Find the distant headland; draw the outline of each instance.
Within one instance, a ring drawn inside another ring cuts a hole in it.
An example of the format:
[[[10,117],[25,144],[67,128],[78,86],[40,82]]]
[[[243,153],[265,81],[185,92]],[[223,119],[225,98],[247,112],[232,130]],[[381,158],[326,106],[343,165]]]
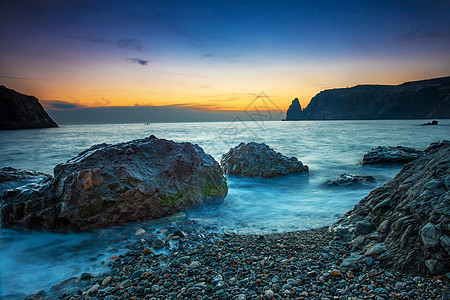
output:
[[[0,86],[0,130],[24,129],[39,128],[58,127],[58,125],[54,122],[41,105],[36,97],[24,95],[17,92],[4,86]]]
[[[445,119],[450,118],[450,76],[446,77],[411,82],[407,82],[399,85],[360,85],[349,88],[341,88],[326,90],[319,93],[314,97],[306,108],[302,110],[301,106],[297,98],[293,100],[287,112],[285,120],[289,121],[304,120],[347,120],[394,119]]]

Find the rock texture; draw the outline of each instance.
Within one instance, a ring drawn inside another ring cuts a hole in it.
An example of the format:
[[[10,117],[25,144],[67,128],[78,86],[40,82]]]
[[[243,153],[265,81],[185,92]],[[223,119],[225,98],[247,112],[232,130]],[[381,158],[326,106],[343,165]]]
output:
[[[389,259],[399,269],[413,273],[421,273],[442,274],[450,271],[450,168],[450,142],[446,141],[433,144],[427,150],[423,156],[405,166],[396,176],[381,187],[376,189],[358,203],[354,208],[339,219],[330,229],[338,236],[345,238],[350,238],[353,246],[353,254],[343,263],[342,268],[357,267],[357,261],[369,261]]]
[[[368,164],[391,163],[402,163],[409,162],[416,159],[423,154],[423,151],[418,150],[413,148],[400,146],[393,147],[389,146],[383,147],[379,146],[372,149],[364,155],[359,164]]]
[[[342,88],[322,91],[314,97],[306,108],[300,114],[292,104],[288,111],[286,120],[344,120],[367,119],[418,119],[441,118],[450,118],[450,77],[439,78],[419,81],[409,82],[398,85],[361,85],[349,88]]]
[[[42,107],[37,98],[19,93],[11,89],[9,89],[4,86],[0,86],[0,130],[22,129],[37,128],[57,127],[57,125],[49,116]]]
[[[36,189],[28,190],[9,190],[2,193],[2,222],[4,227],[19,226],[33,229],[40,228],[59,231],[72,230],[76,231],[121,224],[128,222],[162,217],[192,206],[210,201],[222,201],[227,193],[228,187],[219,164],[209,155],[204,153],[199,146],[188,143],[177,143],[152,136],[148,138],[115,145],[104,144],[93,146],[67,162],[54,168],[54,178],[48,183]]]
[[[39,172],[22,170],[9,167],[5,167],[0,170],[0,194],[4,191],[8,189],[17,189],[19,188],[24,190],[38,187],[52,179],[51,175]]]
[[[328,182],[326,183],[330,186],[346,186],[350,185],[363,184],[372,183],[376,181],[375,177],[369,176],[355,175],[343,173],[339,177],[334,180]]]
[[[275,151],[265,144],[263,143],[258,143],[252,142],[250,143],[242,143],[237,146],[222,156],[221,163],[225,174],[234,175],[239,175],[253,177],[262,177],[267,178],[295,173],[307,172],[309,167],[305,165],[295,157],[289,158]]]

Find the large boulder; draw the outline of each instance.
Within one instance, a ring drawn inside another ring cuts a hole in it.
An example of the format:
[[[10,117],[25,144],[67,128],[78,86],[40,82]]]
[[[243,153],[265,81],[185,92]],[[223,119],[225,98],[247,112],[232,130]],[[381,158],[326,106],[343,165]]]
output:
[[[416,159],[423,154],[423,151],[418,150],[413,148],[400,146],[393,147],[389,146],[383,147],[379,146],[372,149],[364,155],[360,163],[361,164],[368,164],[391,163],[402,163],[409,162]]]
[[[443,274],[450,270],[450,156],[450,143],[446,142],[433,143],[427,150],[423,156],[405,166],[394,178],[372,192],[364,198],[351,210],[330,227],[331,231],[342,237],[351,240],[355,254],[369,256],[379,256],[394,264],[399,269],[413,273],[422,273]]]
[[[4,227],[19,226],[29,228],[41,228],[59,231],[72,230],[76,231],[121,224],[132,221],[159,218],[190,207],[207,202],[223,200],[227,193],[228,187],[221,168],[214,158],[204,152],[199,146],[188,143],[177,143],[152,136],[148,138],[114,145],[104,144],[93,146],[72,159],[55,167],[53,179],[47,184],[33,190],[7,190],[2,195],[2,222]]]
[[[258,143],[252,142],[250,143],[242,143],[235,147],[229,150],[229,152],[223,155],[221,160],[221,164],[225,173],[229,175],[239,175],[253,177],[262,177],[267,178],[295,173],[307,172],[309,167],[305,165],[295,157],[289,158],[275,151],[265,144],[263,143]]]

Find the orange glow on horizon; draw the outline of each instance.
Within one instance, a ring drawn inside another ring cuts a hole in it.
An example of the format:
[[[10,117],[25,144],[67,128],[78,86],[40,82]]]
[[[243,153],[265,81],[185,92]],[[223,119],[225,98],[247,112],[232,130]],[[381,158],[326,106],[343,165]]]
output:
[[[405,65],[400,72],[387,72],[389,60],[382,63],[375,61],[356,61],[327,62],[298,65],[278,65],[265,69],[242,68],[240,69],[224,66],[219,74],[210,66],[187,67],[179,73],[168,71],[177,70],[174,66],[145,67],[97,65],[92,69],[77,73],[49,74],[47,79],[38,79],[37,73],[26,76],[27,80],[18,80],[14,78],[2,78],[2,84],[24,94],[36,96],[47,109],[49,109],[48,101],[59,101],[81,107],[130,106],[168,106],[207,111],[240,111],[248,109],[248,105],[262,92],[268,96],[274,104],[270,110],[286,111],[294,98],[298,98],[303,109],[305,108],[313,97],[319,92],[327,89],[351,87],[360,84],[400,84],[404,82],[449,75],[443,71],[431,76],[425,67],[422,72],[417,70],[418,62],[411,66]],[[157,69],[168,70],[166,73]],[[266,110],[263,106],[258,110]]]

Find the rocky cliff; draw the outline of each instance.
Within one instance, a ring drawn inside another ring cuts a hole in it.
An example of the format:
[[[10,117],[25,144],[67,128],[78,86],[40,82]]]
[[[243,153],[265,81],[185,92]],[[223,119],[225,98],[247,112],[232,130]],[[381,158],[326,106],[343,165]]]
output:
[[[329,228],[337,235],[351,240],[352,255],[340,266],[346,268],[350,267],[358,269],[357,261],[363,261],[369,257],[377,260],[391,262],[396,268],[413,273],[446,274],[450,269],[450,168],[450,141],[442,141],[430,145],[424,152],[423,156],[409,163],[391,180],[374,190],[334,224]]]
[[[37,98],[18,93],[15,91],[4,86],[0,86],[0,130],[22,129],[37,128],[57,127],[57,125],[44,110]]]
[[[322,91],[313,98],[309,104],[304,110],[300,111],[298,106],[294,105],[295,99],[288,110],[286,120],[346,120],[369,119],[418,119],[441,118],[450,118],[450,76],[439,78],[419,81],[409,82],[394,86],[390,85],[361,85],[350,88],[342,88]]]

